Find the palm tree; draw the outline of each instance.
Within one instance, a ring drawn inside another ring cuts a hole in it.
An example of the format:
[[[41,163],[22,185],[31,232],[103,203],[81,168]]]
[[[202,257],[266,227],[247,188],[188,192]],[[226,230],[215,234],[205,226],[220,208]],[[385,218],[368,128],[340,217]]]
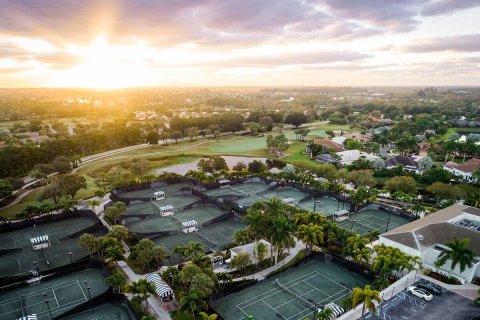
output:
[[[199,313],[200,316],[202,320],[217,320],[218,316],[217,314],[213,314],[209,315],[205,312],[203,312],[203,311]]]
[[[280,252],[280,248],[284,248],[286,246],[290,245],[292,239],[291,234],[293,232],[294,228],[287,218],[283,216],[276,216],[272,218],[269,228],[266,232],[271,240],[272,246],[275,246],[275,253],[274,257],[275,265],[277,262],[278,256]]]
[[[190,241],[185,248],[185,249],[184,253],[187,258],[193,258],[197,256],[202,255],[205,253],[205,249],[201,243],[200,242]]]
[[[118,261],[123,260],[125,259],[124,255],[125,251],[123,247],[120,245],[115,245],[117,246],[113,246],[106,248],[105,253],[105,257],[109,262],[113,262],[116,264]]]
[[[306,254],[308,254],[308,247],[312,248],[314,246],[321,245],[324,241],[324,234],[322,226],[311,223],[307,225],[300,225],[297,230],[297,238],[303,241],[305,245]]]
[[[145,279],[140,279],[136,282],[132,282],[128,284],[125,288],[125,292],[128,292],[133,294],[136,301],[140,303],[140,304],[145,301],[145,305],[144,312],[148,314],[148,304],[147,299],[152,295],[157,295],[155,286],[153,283],[149,282]]]
[[[329,320],[332,318],[333,314],[333,310],[329,307],[325,307],[320,311],[316,313],[316,315],[315,319],[320,320]]]
[[[111,286],[112,286],[113,290],[118,293],[122,291],[120,290],[125,287],[126,283],[126,277],[123,273],[119,272],[113,272],[109,277],[105,278],[105,282]]]
[[[256,250],[258,243],[258,239],[260,235],[265,228],[265,218],[261,211],[253,208],[248,210],[247,214],[242,220],[248,224],[248,228],[249,230],[253,235],[255,240],[254,259],[256,258]]]
[[[194,289],[190,289],[189,291],[181,293],[180,306],[179,310],[191,318],[193,318],[196,312],[201,309],[207,309],[208,307],[207,303],[203,300],[201,295]]]
[[[367,308],[373,315],[376,311],[375,302],[376,300],[379,304],[381,301],[379,294],[379,291],[372,289],[370,285],[366,285],[363,289],[361,288],[354,288],[352,294],[352,306],[354,307],[362,303],[363,303],[362,312],[362,319],[364,319],[365,311]]]
[[[470,239],[466,238],[460,240],[454,237],[449,241],[445,244],[448,249],[442,251],[435,262],[435,266],[438,268],[446,264],[447,261],[451,261],[451,266],[452,272],[458,264],[460,268],[460,272],[464,272],[467,267],[470,268],[473,264],[474,259],[475,255],[473,251],[467,247],[470,243]]]
[[[89,207],[93,210],[96,215],[97,213],[96,209],[99,205],[100,207],[101,202],[98,200],[94,199],[87,202],[88,207]]]

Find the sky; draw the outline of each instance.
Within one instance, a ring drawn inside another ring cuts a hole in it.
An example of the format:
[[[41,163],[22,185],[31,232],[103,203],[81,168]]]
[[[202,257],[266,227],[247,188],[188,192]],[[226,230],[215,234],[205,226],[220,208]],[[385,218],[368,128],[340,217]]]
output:
[[[395,86],[480,86],[480,0],[190,0],[10,0],[0,0],[0,87],[77,87],[110,88],[164,86]]]

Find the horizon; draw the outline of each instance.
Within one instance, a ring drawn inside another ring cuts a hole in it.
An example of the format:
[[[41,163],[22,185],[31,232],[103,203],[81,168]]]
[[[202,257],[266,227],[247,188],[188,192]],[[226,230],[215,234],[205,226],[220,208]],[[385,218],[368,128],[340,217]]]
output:
[[[286,0],[280,2],[234,0],[225,2],[214,0],[190,1],[164,1],[158,2],[121,0],[70,2],[53,0],[46,3],[30,3],[26,1],[0,0],[0,88],[92,88],[96,89],[222,87],[383,87],[387,82],[389,87],[480,87],[480,27],[480,2],[473,0],[460,1],[444,0],[373,1],[329,0],[308,1]]]

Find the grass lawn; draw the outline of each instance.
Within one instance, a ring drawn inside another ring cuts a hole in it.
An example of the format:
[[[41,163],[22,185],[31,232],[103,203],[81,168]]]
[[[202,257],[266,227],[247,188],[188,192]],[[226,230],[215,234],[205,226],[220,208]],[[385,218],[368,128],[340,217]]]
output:
[[[109,156],[81,166],[76,172],[87,179],[87,189],[79,191],[76,198],[83,199],[92,197],[96,189],[93,176],[97,173],[105,171],[114,165],[130,162],[135,159],[146,159],[150,161],[152,168],[160,168],[180,164],[192,162],[201,157],[209,155],[224,155],[241,156],[264,157],[270,158],[274,157],[266,150],[266,136],[253,137],[249,136],[228,135],[221,137],[217,140],[213,139],[190,141],[181,141],[177,144],[171,144],[167,146],[159,145],[130,151]],[[288,129],[283,132],[292,141],[288,150],[289,156],[281,159],[300,166],[314,166],[316,162],[301,154],[306,146],[306,142],[295,141],[294,129]],[[29,204],[38,205],[37,199],[41,191],[37,190],[28,195],[17,204],[4,210],[0,210],[0,216],[12,218]],[[308,140],[325,134],[325,130],[343,130],[347,132],[356,131],[351,129],[348,125],[334,125],[319,123],[312,123],[307,126],[311,131]]]
[[[387,181],[391,179],[393,177],[378,177],[374,176],[373,178],[375,179],[378,184],[384,185]]]

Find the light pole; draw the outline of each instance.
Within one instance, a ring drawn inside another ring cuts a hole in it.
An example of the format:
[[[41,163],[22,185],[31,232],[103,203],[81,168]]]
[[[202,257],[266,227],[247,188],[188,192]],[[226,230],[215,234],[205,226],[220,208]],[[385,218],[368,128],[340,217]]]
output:
[[[88,292],[89,300],[90,302],[91,300],[91,295],[90,291],[91,287],[89,285],[87,280],[85,280],[84,283]]]
[[[49,314],[51,319],[53,319],[53,318],[50,307],[49,306],[49,300],[47,298],[47,293],[43,293],[44,301],[44,302],[47,306]]]
[[[389,231],[388,230],[390,220],[391,214],[389,211],[388,214],[389,212],[387,224],[385,232]]]
[[[70,258],[70,262],[73,263],[73,259],[72,258],[73,254],[72,251],[68,251],[70,252],[68,253]]]
[[[351,220],[351,226],[350,231],[354,230],[353,229],[353,224],[357,222],[356,220]]]

